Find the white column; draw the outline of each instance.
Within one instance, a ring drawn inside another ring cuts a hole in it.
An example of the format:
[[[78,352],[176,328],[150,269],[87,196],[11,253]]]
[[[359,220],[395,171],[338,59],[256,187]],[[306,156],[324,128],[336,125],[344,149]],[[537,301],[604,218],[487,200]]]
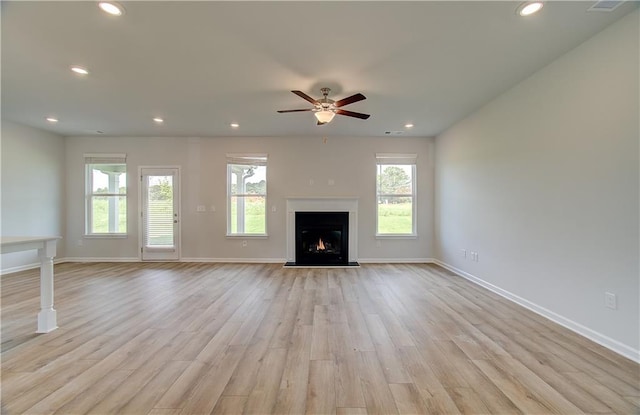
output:
[[[41,263],[40,270],[41,308],[38,314],[38,324],[37,333],[47,333],[58,328],[57,323],[57,315],[56,311],[53,307],[54,291],[54,285],[53,278],[54,274],[53,263],[53,259],[56,254],[56,241],[45,241],[45,247],[38,250]]]

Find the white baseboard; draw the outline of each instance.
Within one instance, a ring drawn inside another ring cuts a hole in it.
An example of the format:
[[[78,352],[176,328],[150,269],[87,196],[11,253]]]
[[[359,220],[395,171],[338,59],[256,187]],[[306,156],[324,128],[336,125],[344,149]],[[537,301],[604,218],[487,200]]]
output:
[[[638,363],[640,363],[640,351],[580,324],[530,301],[494,285],[475,276],[441,261],[433,258],[432,262],[474,283],[487,289],[556,323],[613,351],[618,354]]]
[[[91,263],[104,262],[108,263],[115,262],[141,262],[140,258],[136,257],[69,257],[64,259],[60,262],[76,262],[83,263],[81,262]]]
[[[287,260],[283,258],[182,258],[179,262],[192,262],[215,263],[280,263],[284,264]]]
[[[370,263],[368,264],[391,263],[434,263],[435,260],[432,258],[360,258],[356,261],[363,264]]]
[[[19,266],[7,268],[1,270],[1,275],[4,275],[18,272],[32,269],[39,268],[40,267],[40,263],[34,263],[30,264],[27,264]]]
[[[27,270],[36,269],[40,267],[40,262],[35,263],[27,264],[8,268],[0,270],[0,275],[4,275],[18,272]],[[58,264],[60,263],[67,262],[63,259],[54,259],[54,264]]]
[[[64,262],[179,262],[194,263],[198,262],[205,263],[283,263],[287,260],[276,258],[182,258],[174,261],[170,260],[158,260],[142,261],[139,257],[121,258],[102,258],[98,257],[88,258],[83,257],[81,258],[66,258]]]

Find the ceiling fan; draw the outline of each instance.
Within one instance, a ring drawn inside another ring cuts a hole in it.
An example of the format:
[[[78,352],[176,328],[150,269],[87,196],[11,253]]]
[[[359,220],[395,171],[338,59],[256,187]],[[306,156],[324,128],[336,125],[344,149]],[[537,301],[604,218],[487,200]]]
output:
[[[330,88],[320,88],[324,98],[316,100],[303,92],[298,90],[290,91],[314,105],[314,108],[287,110],[279,110],[278,113],[299,112],[312,111],[317,119],[317,125],[323,125],[329,123],[336,114],[348,116],[363,119],[368,119],[371,115],[339,109],[341,107],[366,99],[366,97],[360,93],[348,97],[337,101],[328,98],[328,94],[330,93]]]

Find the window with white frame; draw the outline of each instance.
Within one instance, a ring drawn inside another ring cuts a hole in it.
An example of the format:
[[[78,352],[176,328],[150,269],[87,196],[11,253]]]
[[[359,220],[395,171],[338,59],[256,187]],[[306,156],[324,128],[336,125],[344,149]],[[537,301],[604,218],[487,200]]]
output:
[[[85,154],[86,183],[86,231],[86,235],[104,236],[123,235],[127,234],[127,177],[126,154]]]
[[[377,219],[376,230],[376,236],[416,236],[416,154],[383,154],[377,153],[376,158]]]
[[[227,154],[227,235],[231,236],[240,235],[248,235],[263,236],[267,234],[266,217],[267,174],[267,154]]]

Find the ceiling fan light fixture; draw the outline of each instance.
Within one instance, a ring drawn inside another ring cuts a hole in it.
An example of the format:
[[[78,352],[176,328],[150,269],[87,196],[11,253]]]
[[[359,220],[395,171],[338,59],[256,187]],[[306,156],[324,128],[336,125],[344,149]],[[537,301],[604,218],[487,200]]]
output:
[[[334,118],[335,114],[333,111],[329,110],[321,110],[314,113],[318,121],[319,122],[325,124],[323,123],[328,123]]]
[[[317,124],[322,125],[331,122],[333,118],[336,114],[343,116],[353,117],[365,120],[371,115],[345,110],[340,107],[367,99],[361,92],[337,101],[328,98],[330,88],[320,88],[324,98],[315,99],[303,92],[298,90],[292,90],[291,92],[314,105],[312,108],[285,110],[278,110],[277,113],[309,112],[313,112],[318,121]]]

